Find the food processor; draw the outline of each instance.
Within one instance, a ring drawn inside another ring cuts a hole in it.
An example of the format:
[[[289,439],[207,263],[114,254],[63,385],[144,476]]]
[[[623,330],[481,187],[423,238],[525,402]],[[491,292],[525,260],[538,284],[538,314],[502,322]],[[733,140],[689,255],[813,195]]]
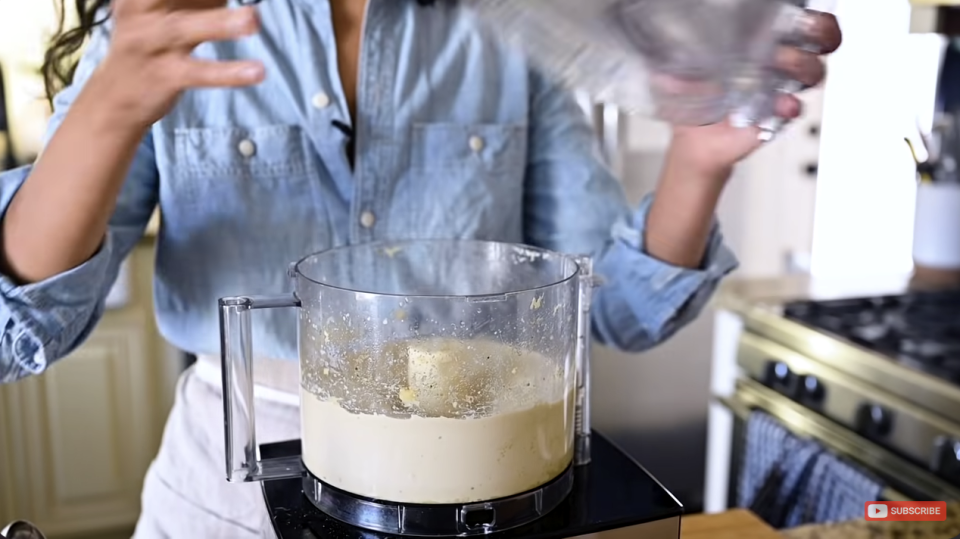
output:
[[[637,464],[590,428],[589,394],[590,300],[597,282],[590,257],[566,255],[524,245],[472,240],[415,240],[342,246],[311,255],[289,266],[294,292],[278,296],[239,296],[220,299],[227,479],[234,482],[263,481],[266,502],[278,537],[461,537],[487,535],[510,537],[570,537],[633,525],[651,525],[667,532],[663,537],[678,537],[681,505]],[[254,310],[297,308],[299,325],[301,440],[258,446],[254,407],[255,352],[251,337]],[[603,454],[603,462],[593,460],[595,450]],[[613,490],[596,491],[604,483]]]

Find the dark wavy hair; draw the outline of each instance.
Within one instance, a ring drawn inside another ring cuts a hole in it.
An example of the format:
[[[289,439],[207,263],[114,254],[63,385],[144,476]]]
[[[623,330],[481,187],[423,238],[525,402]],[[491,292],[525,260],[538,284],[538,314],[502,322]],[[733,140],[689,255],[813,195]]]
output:
[[[72,82],[78,61],[78,54],[86,39],[93,29],[105,22],[108,16],[103,16],[111,0],[74,0],[74,5],[79,21],[77,27],[67,28],[65,23],[68,7],[68,0],[59,0],[58,21],[57,29],[45,53],[41,70],[47,97],[51,102],[57,93]]]
[[[74,0],[74,7],[79,17],[79,24],[73,28],[66,28],[65,22],[68,6],[68,0],[59,0],[59,16],[57,29],[46,51],[41,69],[47,98],[51,103],[56,94],[72,82],[78,63],[78,54],[92,30],[106,22],[109,15],[107,9],[111,0]],[[432,5],[437,0],[416,0],[420,5]]]

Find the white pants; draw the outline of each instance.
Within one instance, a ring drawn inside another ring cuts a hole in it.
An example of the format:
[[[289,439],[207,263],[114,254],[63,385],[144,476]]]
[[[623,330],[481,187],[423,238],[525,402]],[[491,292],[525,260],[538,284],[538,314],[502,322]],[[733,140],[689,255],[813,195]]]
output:
[[[146,476],[142,494],[142,511],[133,539],[253,539],[276,537],[267,513],[260,483],[228,483],[225,474],[223,414],[221,390],[196,376],[195,368],[189,368],[181,377],[177,385],[175,402],[167,423],[160,449]],[[268,443],[299,438],[299,414],[298,407],[257,399],[256,408],[258,443]]]

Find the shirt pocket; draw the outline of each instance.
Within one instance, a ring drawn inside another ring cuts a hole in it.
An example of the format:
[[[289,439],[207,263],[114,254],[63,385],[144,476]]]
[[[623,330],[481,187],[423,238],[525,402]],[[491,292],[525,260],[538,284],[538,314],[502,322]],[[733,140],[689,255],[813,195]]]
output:
[[[408,214],[408,226],[422,235],[434,235],[439,232],[456,237],[518,239],[521,228],[523,184],[526,166],[527,126],[523,124],[469,124],[433,123],[413,125],[411,134],[410,175],[411,197],[418,202],[415,211]]]
[[[323,192],[324,183],[313,163],[316,158],[310,151],[309,140],[298,126],[268,125],[252,127],[179,128],[174,131],[174,156],[170,174],[161,179],[161,210],[165,220],[178,223],[178,241],[184,242],[176,251],[184,255],[183,265],[200,264],[199,259],[214,267],[226,264],[247,269],[231,282],[239,289],[264,286],[263,281],[245,281],[249,276],[276,275],[282,278],[284,269],[277,271],[279,261],[296,260],[307,253],[328,248],[331,242],[332,230]],[[181,279],[194,290],[221,290],[224,286],[216,272],[189,272]]]
[[[249,128],[232,127],[214,128],[180,128],[175,131],[176,175],[181,178],[195,180],[218,178],[275,180],[282,179],[288,180],[311,175],[305,137],[299,127],[283,125],[271,125]]]
[[[526,126],[521,124],[435,124],[416,124],[413,128],[411,164],[414,171],[423,171],[466,168],[475,172],[485,170],[514,170],[522,168],[525,163],[526,138],[527,132]]]

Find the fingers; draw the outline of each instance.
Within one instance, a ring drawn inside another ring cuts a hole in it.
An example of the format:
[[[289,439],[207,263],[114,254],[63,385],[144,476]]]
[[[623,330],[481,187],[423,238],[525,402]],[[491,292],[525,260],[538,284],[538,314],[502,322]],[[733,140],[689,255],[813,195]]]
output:
[[[132,15],[161,9],[166,7],[166,0],[113,0],[111,7],[114,16],[120,18]]]
[[[263,81],[265,74],[264,66],[259,61],[209,61],[190,58],[184,60],[178,78],[181,89],[200,87],[240,87],[253,85]]]
[[[790,78],[808,87],[818,86],[826,76],[826,69],[820,55],[794,47],[782,47],[778,51],[775,63],[776,67]]]
[[[166,0],[167,6],[171,9],[177,10],[181,9],[186,10],[204,10],[209,9],[222,8],[227,5],[227,0]],[[244,4],[244,2],[239,3]]]
[[[714,123],[722,117],[725,86],[721,80],[701,79],[687,79],[653,72],[650,78],[650,83],[657,115],[660,119],[674,124],[691,125],[701,125]]]
[[[775,112],[778,117],[788,121],[799,117],[802,112],[802,104],[796,96],[789,94],[783,94],[778,97],[775,106]]]
[[[809,10],[804,18],[804,23],[801,32],[806,41],[815,46],[819,53],[824,54],[829,54],[836,51],[840,46],[842,42],[842,33],[835,15]]]
[[[166,17],[169,27],[165,33],[169,36],[169,45],[178,48],[192,48],[201,43],[217,41],[226,41],[241,38],[256,33],[260,26],[254,8],[242,8],[236,9],[220,8],[216,9],[172,12]]]
[[[217,8],[223,8],[226,4],[226,0],[113,0],[112,5],[113,15],[122,17],[134,14],[140,14],[151,11],[170,10],[203,10]]]

